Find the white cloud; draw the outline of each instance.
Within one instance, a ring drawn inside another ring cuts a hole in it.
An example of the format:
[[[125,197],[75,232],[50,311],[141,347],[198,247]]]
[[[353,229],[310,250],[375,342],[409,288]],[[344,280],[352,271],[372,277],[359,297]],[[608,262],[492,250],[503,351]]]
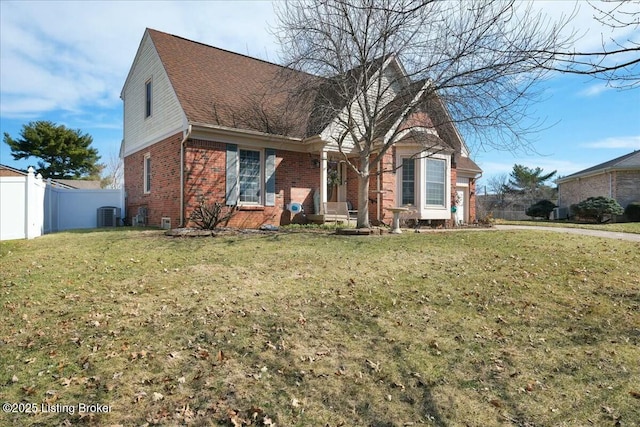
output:
[[[593,148],[616,149],[640,149],[640,135],[638,136],[616,137],[610,137],[589,143],[583,144],[584,147]]]
[[[598,83],[592,85],[585,89],[579,92],[579,95],[590,97],[596,96],[608,90],[612,89],[610,86],[605,83]]]
[[[267,21],[274,18],[270,2],[252,2],[245,4],[226,2],[133,1],[123,2],[84,2],[52,1],[6,2],[0,1],[0,113],[3,118],[37,117],[53,111],[84,112],[97,107],[111,109],[120,114],[119,94],[145,29],[149,27],[230,50],[275,61],[277,56],[275,40],[267,33]]]
[[[531,4],[534,9],[542,11],[545,15],[557,22],[564,22],[571,18],[562,32],[566,35],[574,35],[574,43],[572,47],[577,52],[600,51],[605,46],[615,45],[614,40],[618,43],[625,42],[636,37],[636,42],[640,32],[637,26],[631,25],[616,27],[603,24],[607,22],[594,6],[605,11],[611,11],[615,10],[614,15],[624,19],[637,10],[637,2],[631,2],[625,3],[613,2],[560,1],[554,0],[536,0]]]

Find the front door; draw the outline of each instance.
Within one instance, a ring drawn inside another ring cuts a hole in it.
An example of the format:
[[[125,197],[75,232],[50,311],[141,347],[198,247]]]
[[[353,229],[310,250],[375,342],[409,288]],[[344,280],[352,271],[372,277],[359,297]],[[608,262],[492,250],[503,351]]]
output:
[[[347,165],[345,162],[341,162],[338,164],[339,182],[337,189],[338,193],[337,197],[337,201],[342,202],[347,201],[347,179],[346,181],[347,173]]]

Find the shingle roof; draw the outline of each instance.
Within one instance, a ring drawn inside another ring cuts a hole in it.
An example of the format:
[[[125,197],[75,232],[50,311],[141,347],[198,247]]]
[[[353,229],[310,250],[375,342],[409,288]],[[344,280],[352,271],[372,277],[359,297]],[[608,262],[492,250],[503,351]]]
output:
[[[390,56],[380,57],[360,68],[354,69],[333,78],[322,78],[265,61],[214,47],[151,29],[147,29],[186,116],[190,123],[212,124],[300,138],[319,134],[335,117],[348,101],[339,93],[357,82],[362,72],[373,73],[380,69]],[[442,142],[460,152],[462,143],[444,105],[437,95],[431,93],[424,96],[424,102],[415,110],[420,114],[424,114],[424,127],[435,127]],[[387,105],[378,124],[377,136],[382,136],[405,111],[405,107],[424,85],[426,81],[417,81],[409,84]],[[469,164],[467,170],[481,172],[480,168],[468,158]]]
[[[594,174],[607,169],[640,169],[640,151],[637,150],[630,153],[597,165],[577,172],[575,173],[559,179],[559,182],[586,175]]]
[[[471,172],[475,174],[481,173],[482,169],[472,160],[467,157],[461,156],[456,159],[457,167],[458,171],[466,171]]]
[[[101,189],[101,181],[97,180],[88,180],[66,179],[56,179],[54,181],[74,189],[90,190],[97,189]]]
[[[269,133],[298,137],[305,137],[311,108],[299,99],[291,99],[291,87],[297,84],[306,84],[318,78],[313,76],[258,59],[235,53],[151,29],[147,29],[187,118],[191,122],[254,130]],[[291,102],[297,102],[296,108],[291,108]]]

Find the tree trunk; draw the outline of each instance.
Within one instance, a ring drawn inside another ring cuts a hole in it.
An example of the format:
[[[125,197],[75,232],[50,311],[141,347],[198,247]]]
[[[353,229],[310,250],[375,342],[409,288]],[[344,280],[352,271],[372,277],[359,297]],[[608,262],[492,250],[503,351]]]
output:
[[[370,227],[369,212],[369,196],[370,174],[369,155],[362,153],[360,155],[360,170],[358,174],[358,203],[357,228],[366,228]]]

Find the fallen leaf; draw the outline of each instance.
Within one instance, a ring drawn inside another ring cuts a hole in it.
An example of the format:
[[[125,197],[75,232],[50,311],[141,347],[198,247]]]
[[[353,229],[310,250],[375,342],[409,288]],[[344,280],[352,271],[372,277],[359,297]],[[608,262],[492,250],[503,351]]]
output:
[[[369,368],[376,372],[378,372],[380,369],[380,365],[379,361],[378,363],[371,361],[367,359],[366,362]]]
[[[164,395],[160,394],[162,393],[154,392],[153,395],[152,399],[154,402],[165,399],[164,398]]]
[[[23,386],[22,389],[23,392],[28,395],[34,395],[36,392],[35,386]]]
[[[147,393],[143,391],[140,391],[134,395],[134,403],[136,403],[140,402],[143,398],[147,396]]]
[[[497,408],[501,408],[502,406],[502,404],[500,400],[496,399],[493,399],[489,401],[490,404]]]

